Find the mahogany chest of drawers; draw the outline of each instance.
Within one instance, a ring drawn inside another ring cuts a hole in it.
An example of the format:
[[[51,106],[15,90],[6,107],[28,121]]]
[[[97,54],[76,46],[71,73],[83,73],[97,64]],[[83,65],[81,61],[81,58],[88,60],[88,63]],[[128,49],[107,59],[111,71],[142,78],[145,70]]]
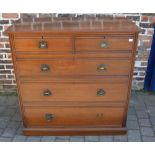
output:
[[[128,20],[118,19],[100,19],[60,18],[48,17],[50,18],[29,18],[21,19],[16,22],[6,31],[9,35],[13,61],[17,84],[19,100],[23,122],[23,131],[24,135],[89,135],[112,134],[121,134],[126,133],[126,122],[131,86],[137,39],[139,29],[135,24]]]

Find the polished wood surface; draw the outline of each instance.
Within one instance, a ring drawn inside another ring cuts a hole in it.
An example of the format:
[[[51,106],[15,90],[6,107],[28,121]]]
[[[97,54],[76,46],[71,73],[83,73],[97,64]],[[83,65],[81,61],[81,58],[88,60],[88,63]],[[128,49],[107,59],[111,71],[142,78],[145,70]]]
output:
[[[9,36],[15,73],[16,77],[21,113],[24,127],[23,131],[24,135],[88,135],[117,134],[126,134],[126,123],[128,106],[130,94],[137,40],[139,29],[135,24],[128,20],[116,19],[102,19],[96,18],[92,19],[82,18],[56,18],[22,18],[14,23],[13,26],[9,27],[6,32]]]
[[[56,60],[56,59],[58,60],[71,59],[75,60],[81,58],[79,59],[84,59],[84,58],[88,59],[90,58],[97,59],[95,58],[101,59],[101,58],[105,60],[105,59],[109,59],[109,60],[114,58],[118,58],[118,60],[122,59],[127,61],[131,59],[133,54],[131,51],[106,51],[102,52],[98,51],[89,52],[89,51],[82,52],[80,51],[71,53],[67,52],[52,52],[52,55],[51,52],[44,51],[42,52],[29,52],[29,54],[26,53],[28,52],[15,52],[16,54],[16,60],[22,59],[20,60],[29,59],[33,60],[38,59],[44,59],[49,60],[47,59]],[[46,58],[48,57],[48,59]]]
[[[51,17],[47,18],[22,18],[15,22],[6,32],[9,33],[22,33],[43,32],[41,33],[50,32],[100,32],[98,33],[105,32],[113,32],[117,33],[126,32],[137,32],[140,30],[131,20],[119,19],[101,19],[96,17],[95,19],[90,19],[84,18],[86,19],[78,18],[69,18],[71,19],[65,18],[58,18]]]
[[[67,128],[61,127],[62,128],[58,127],[51,128],[47,127],[42,127],[38,128],[34,127],[35,128],[24,128],[23,130],[23,134],[27,136],[37,136],[46,135],[44,136],[56,135],[60,136],[61,135],[70,135],[74,136],[81,135],[85,136],[86,135],[90,136],[91,135],[114,135],[112,134],[119,135],[123,135],[127,133],[127,129],[124,127],[65,127]]]
[[[27,125],[27,127],[43,127],[41,126],[48,127],[54,127],[58,126],[62,127],[71,126],[73,127],[78,126],[85,127],[90,126],[99,127],[97,126],[103,127],[110,126],[117,127],[121,127],[123,119],[123,116],[124,108],[114,108],[108,107],[110,108],[100,107],[81,107],[83,108],[75,107],[70,107],[66,108],[62,107],[46,107],[48,108],[39,107],[35,108],[32,107],[28,108],[24,108],[24,114],[25,122]],[[47,120],[46,116],[47,114],[51,114],[53,116],[52,120]]]
[[[59,37],[43,38],[43,40],[41,37],[39,38],[18,38],[14,40],[15,48],[16,51],[21,52],[25,51],[27,52],[31,51],[36,52],[40,52],[47,51],[51,52],[55,51],[59,52],[63,51],[70,52],[72,51],[72,39],[67,37]],[[39,42],[42,40],[47,41],[48,47],[44,49],[39,48]]]
[[[17,69],[19,73],[19,76],[25,77],[32,76],[41,76],[45,77],[50,76],[48,77],[57,76],[74,76],[72,75],[81,76],[79,75],[88,76],[93,75],[91,76],[101,75],[105,76],[110,75],[118,76],[119,75],[124,75],[128,76],[130,72],[130,60],[118,59],[119,60],[111,59],[112,60],[97,58],[99,59],[74,59],[66,59],[60,60],[62,59],[54,59],[56,60],[46,58],[48,59],[39,60],[41,59],[32,60],[30,59],[23,59],[17,60]],[[42,69],[46,68],[45,69],[45,70]]]
[[[103,101],[125,101],[127,98],[127,92],[128,88],[126,83],[105,83],[104,81],[101,83],[75,83],[77,82],[64,84],[62,83],[45,83],[47,82],[41,83],[30,83],[32,82],[26,83],[21,83],[20,88],[22,101],[28,101],[26,102],[35,101],[61,101]],[[96,94],[99,89],[103,89],[105,92],[105,94],[100,96]],[[49,96],[45,96],[44,93],[45,90],[49,90],[51,93],[51,95]]]
[[[75,50],[78,51],[99,51],[101,52],[109,50],[132,50],[133,46],[133,37],[125,36],[126,37],[122,36],[109,36],[97,37],[93,36],[95,37],[77,37],[75,40]],[[107,45],[107,47],[101,47],[102,43],[106,43]],[[130,41],[131,39],[131,43]]]

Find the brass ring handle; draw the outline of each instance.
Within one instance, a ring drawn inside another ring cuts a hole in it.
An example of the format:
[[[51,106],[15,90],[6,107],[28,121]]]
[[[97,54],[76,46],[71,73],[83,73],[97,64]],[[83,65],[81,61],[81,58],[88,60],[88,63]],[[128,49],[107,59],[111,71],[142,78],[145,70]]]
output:
[[[51,96],[52,94],[52,92],[48,89],[47,89],[43,91],[43,96]]]
[[[108,42],[104,42],[106,41],[102,42],[101,41],[100,46],[102,48],[107,48],[109,46]]]
[[[45,64],[41,64],[41,68],[40,66],[41,70],[42,71],[46,71],[50,70],[50,69],[49,65]]]
[[[96,93],[97,96],[104,96],[106,92],[104,92],[106,91],[102,89],[98,89]]]
[[[108,70],[107,69],[107,68],[105,64],[101,64],[97,66],[97,70],[102,71]]]
[[[46,113],[45,115],[45,119],[48,121],[50,121],[54,119],[54,115],[49,113]]]
[[[40,41],[39,42],[39,48],[42,49],[47,49],[48,48],[48,44],[47,41],[43,40],[42,40]]]

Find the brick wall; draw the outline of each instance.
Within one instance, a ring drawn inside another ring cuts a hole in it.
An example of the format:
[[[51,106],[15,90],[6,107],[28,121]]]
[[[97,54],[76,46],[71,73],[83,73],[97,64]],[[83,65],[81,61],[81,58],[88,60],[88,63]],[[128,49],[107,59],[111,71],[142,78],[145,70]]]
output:
[[[0,92],[3,91],[13,91],[16,87],[14,72],[12,64],[10,48],[8,40],[8,36],[5,35],[4,32],[5,29],[12,24],[13,21],[16,20],[21,17],[26,17],[33,16],[37,17],[50,16],[57,16],[55,17],[62,16],[66,17],[70,16],[74,17],[83,16],[84,19],[86,15],[87,16],[91,17],[89,18],[94,18],[95,16],[99,16],[100,18],[105,17],[112,18],[110,17],[121,18],[127,18],[132,20],[139,26],[140,26],[143,31],[139,34],[139,38],[137,52],[135,66],[134,70],[133,83],[132,88],[138,90],[143,88],[144,79],[147,65],[147,62],[150,50],[151,42],[152,42],[153,28],[155,21],[155,14],[140,14],[136,13],[126,14],[97,14],[68,14],[38,14],[40,13],[34,14],[30,14],[10,13],[0,13]]]

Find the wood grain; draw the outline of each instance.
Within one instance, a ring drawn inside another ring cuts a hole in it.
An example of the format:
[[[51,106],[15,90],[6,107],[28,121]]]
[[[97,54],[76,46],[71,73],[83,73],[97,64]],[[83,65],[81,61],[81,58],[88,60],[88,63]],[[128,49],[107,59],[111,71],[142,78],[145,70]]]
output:
[[[100,19],[96,17],[95,19],[88,19],[90,18],[83,19],[79,18],[71,20],[59,18],[55,19],[51,18],[22,18],[15,22],[12,26],[7,29],[6,33],[12,33],[16,34],[20,33],[25,34],[38,33],[42,32],[41,33],[53,32],[52,33],[56,32],[61,33],[65,32],[68,34],[69,32],[73,33],[75,32],[79,33],[86,32],[91,33],[96,32],[100,33],[100,34],[104,32],[117,33],[118,33],[139,32],[140,30],[131,20],[121,19],[103,19],[105,18]]]
[[[125,83],[105,83],[104,81],[101,83],[78,83],[74,82],[65,84],[63,83],[30,83],[32,82],[26,83],[21,83],[20,86],[22,97],[22,101],[28,101],[26,102],[33,101],[59,101],[106,101],[125,101],[127,97],[127,90],[128,92],[127,86],[129,86]],[[99,96],[98,97],[97,92],[99,89],[103,89],[105,91],[105,95],[101,96]],[[48,89],[52,94],[49,96],[44,96],[43,92]]]
[[[88,76],[103,75],[101,76],[114,75],[112,76],[119,75],[129,75],[130,71],[130,61],[121,59],[119,60],[111,59],[113,60],[101,59],[74,59],[62,59],[64,60],[59,59],[51,60],[47,58],[48,59],[39,60],[41,59],[31,60],[32,59],[28,60],[28,59],[17,60],[17,67],[19,75],[20,76],[26,76],[24,77],[33,76],[45,76],[43,77],[52,76],[77,76],[83,75]],[[47,70],[43,71],[42,69],[45,65],[45,68],[47,65]],[[103,68],[98,68],[103,66],[106,69],[100,70]]]
[[[57,126],[64,127],[71,126],[73,127],[78,126],[82,127],[86,126],[110,127],[110,126],[117,127],[121,127],[123,118],[123,114],[124,108],[114,108],[96,107],[92,107],[88,108],[82,107],[83,108],[76,107],[60,108],[62,107],[56,108],[58,107],[51,107],[45,108],[41,107],[37,107],[35,108],[31,107],[29,108],[24,108],[24,116],[27,127],[53,127]],[[52,114],[54,118],[51,120],[46,120],[45,114]]]
[[[133,37],[127,36],[114,36],[116,37],[110,36],[104,36],[102,37],[77,37],[75,40],[75,50],[78,51],[101,51],[99,52],[110,50],[132,50],[133,46]],[[101,47],[102,42],[103,43],[107,43],[108,44],[107,47]],[[132,42],[129,42],[129,39],[132,39]]]
[[[141,30],[136,25],[129,20],[111,19],[79,19],[73,20],[49,18],[31,18],[23,19],[21,18],[5,31],[9,36],[15,73],[16,77],[21,113],[24,127],[23,132],[24,135],[87,135],[122,134],[126,134],[126,123],[129,100],[131,89],[133,71],[138,32]],[[39,49],[39,42],[44,40],[48,44],[47,48]],[[41,64],[48,64],[49,71],[41,71]],[[54,114],[54,119],[50,121],[45,120],[47,114]],[[46,90],[51,91],[51,96],[44,96]],[[103,71],[97,69],[101,65],[107,68]],[[102,89],[103,96],[96,93]]]
[[[50,38],[46,39],[48,38],[43,38],[43,40],[47,42],[48,46],[48,48],[43,49],[39,48],[39,43],[42,39],[41,37],[39,38],[18,38],[14,39],[15,49],[16,51],[20,52],[24,51],[29,52],[31,51],[36,52],[42,51],[40,52],[48,51],[53,52],[51,51],[62,52],[60,51],[71,52],[72,50],[72,40],[71,38],[63,37],[58,37]]]

